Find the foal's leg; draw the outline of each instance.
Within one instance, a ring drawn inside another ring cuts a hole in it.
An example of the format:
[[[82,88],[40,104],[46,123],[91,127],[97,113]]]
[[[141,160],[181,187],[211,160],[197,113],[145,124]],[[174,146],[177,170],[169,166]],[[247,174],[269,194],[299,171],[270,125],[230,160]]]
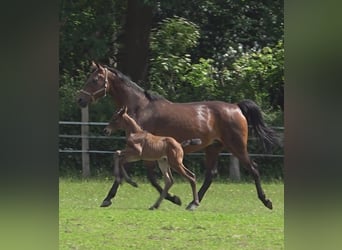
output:
[[[125,168],[127,161],[126,157],[131,154],[132,154],[136,153],[130,148],[123,150],[118,150],[114,152],[114,176],[115,176],[117,181],[121,184],[121,179],[122,177],[130,184],[135,187],[139,186],[128,176],[128,175]]]
[[[126,171],[125,166],[121,165],[123,166],[120,166],[120,175],[122,175],[126,181],[128,183],[134,187],[138,187],[137,183],[132,180],[128,175]]]
[[[201,202],[205,194],[209,188],[212,182],[212,180],[217,174],[217,165],[219,153],[221,152],[223,148],[222,144],[218,143],[216,143],[208,146],[205,150],[205,165],[206,169],[205,174],[205,179],[199,191],[198,192],[199,201]],[[189,209],[194,205],[196,205],[194,200],[188,204],[187,209]]]
[[[163,175],[165,184],[164,188],[160,194],[159,198],[157,200],[149,209],[152,210],[157,209],[160,205],[162,201],[166,196],[166,195],[173,184],[173,179],[168,161],[164,158],[160,160],[159,159],[158,164],[160,169]]]
[[[195,210],[199,205],[199,199],[198,194],[196,188],[196,179],[195,174],[185,167],[181,161],[178,164],[178,166],[175,166],[175,168],[179,174],[180,174],[188,180],[191,186],[193,195],[193,200],[191,203],[191,205],[187,206],[186,210]]]
[[[161,194],[163,190],[161,186],[158,183],[156,179],[156,175],[154,171],[156,167],[156,162],[146,161],[144,161],[144,164],[147,170],[147,176],[152,186],[157,189],[157,191]],[[165,199],[170,201],[180,206],[182,204],[181,200],[178,196],[174,195],[172,195],[169,193],[167,193],[165,197]]]

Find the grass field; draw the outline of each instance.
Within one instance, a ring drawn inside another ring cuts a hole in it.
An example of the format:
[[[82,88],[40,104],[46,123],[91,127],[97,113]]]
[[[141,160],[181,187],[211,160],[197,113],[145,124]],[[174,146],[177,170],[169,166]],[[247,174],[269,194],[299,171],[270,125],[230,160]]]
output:
[[[176,182],[170,192],[177,194],[182,200],[182,206],[176,206],[165,199],[158,210],[151,211],[147,209],[157,199],[158,194],[150,184],[139,182],[139,188],[134,188],[125,183],[120,187],[112,205],[106,208],[100,208],[99,206],[112,184],[112,180],[91,180],[85,181],[60,178],[59,188],[59,239],[60,249],[143,249],[151,250],[156,249],[201,249],[205,250],[222,249],[240,249],[267,250],[284,249],[284,185],[280,183],[263,184],[265,192],[273,203],[273,210],[266,209],[256,196],[255,187],[253,183],[236,184],[214,181],[197,210],[192,212],[185,210],[186,205],[191,201],[191,189],[189,184],[185,182]]]

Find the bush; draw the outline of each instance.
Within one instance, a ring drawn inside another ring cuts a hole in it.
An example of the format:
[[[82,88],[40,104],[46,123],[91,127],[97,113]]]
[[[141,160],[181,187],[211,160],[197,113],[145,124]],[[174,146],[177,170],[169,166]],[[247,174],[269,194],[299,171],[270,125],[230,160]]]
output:
[[[265,47],[257,51],[253,50],[243,53],[241,57],[236,60],[231,66],[222,71],[220,75],[221,79],[220,80],[224,85],[224,94],[229,97],[231,102],[237,102],[243,99],[251,99],[260,105],[263,110],[270,110],[270,108],[277,109],[274,99],[281,98],[284,84],[284,51],[283,42],[281,41],[274,47]]]

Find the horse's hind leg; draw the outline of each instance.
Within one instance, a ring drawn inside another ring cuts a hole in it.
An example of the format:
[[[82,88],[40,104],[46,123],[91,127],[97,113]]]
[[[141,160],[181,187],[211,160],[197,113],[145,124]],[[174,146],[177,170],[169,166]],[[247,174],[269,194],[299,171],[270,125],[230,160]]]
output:
[[[265,194],[262,188],[261,183],[259,171],[258,171],[256,163],[252,161],[249,159],[248,163],[246,165],[254,180],[258,196],[258,197],[267,208],[272,209],[273,207],[271,200],[267,199]]]
[[[259,171],[258,171],[256,163],[253,162],[250,158],[247,151],[247,146],[242,140],[238,140],[238,138],[237,137],[235,141],[234,147],[231,147],[230,150],[239,160],[242,164],[242,165],[248,169],[254,180],[258,196],[258,197],[267,208],[271,209],[273,208],[272,203],[269,199],[267,199],[265,194],[262,188],[261,183]],[[238,142],[240,141],[241,143]]]
[[[154,170],[156,166],[156,162],[150,162],[144,161],[144,165],[146,166],[147,172],[147,176],[152,186],[157,189],[157,191],[161,194],[163,190],[161,186],[158,184]],[[182,204],[181,200],[178,196],[174,195],[172,195],[169,193],[167,193],[165,197],[165,199],[170,201],[180,206]]]
[[[252,174],[253,178],[254,178],[257,191],[258,195],[258,197],[263,203],[267,208],[272,209],[273,209],[273,206],[271,200],[267,199],[265,194],[261,186],[260,175],[255,162],[251,161],[250,165],[250,169],[249,170]]]
[[[201,202],[205,194],[209,188],[212,182],[212,179],[216,176],[217,172],[217,165],[219,153],[221,152],[223,148],[222,144],[218,143],[216,143],[208,146],[205,150],[205,168],[206,166],[205,178],[203,183],[198,192],[199,201]],[[194,201],[193,201],[188,204],[187,209],[194,205]]]
[[[160,194],[159,198],[157,200],[149,209],[152,210],[159,208],[160,205],[162,201],[166,196],[166,195],[173,184],[173,179],[170,168],[169,163],[168,164],[167,160],[161,159],[163,160],[159,160],[158,163],[160,169],[163,175],[165,184],[164,188]]]

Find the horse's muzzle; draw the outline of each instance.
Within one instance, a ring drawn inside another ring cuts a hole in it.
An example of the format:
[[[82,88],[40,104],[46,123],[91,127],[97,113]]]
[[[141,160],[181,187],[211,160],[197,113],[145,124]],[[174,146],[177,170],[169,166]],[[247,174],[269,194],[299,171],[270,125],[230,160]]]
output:
[[[111,129],[110,129],[106,127],[103,131],[103,132],[106,136],[110,136],[111,132]]]

